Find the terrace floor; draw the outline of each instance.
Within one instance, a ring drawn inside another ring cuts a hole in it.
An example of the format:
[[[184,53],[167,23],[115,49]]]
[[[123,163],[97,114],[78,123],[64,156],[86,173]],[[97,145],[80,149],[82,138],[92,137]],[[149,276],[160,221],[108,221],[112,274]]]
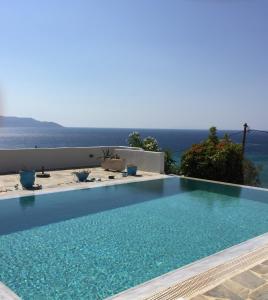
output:
[[[50,178],[38,178],[37,176],[35,181],[37,191],[38,189],[38,185],[43,192],[55,190],[53,189],[76,188],[91,187],[106,184],[112,184],[137,181],[143,180],[147,180],[160,178],[164,178],[166,175],[155,173],[140,171],[137,172],[137,176],[132,176],[122,177],[121,172],[106,171],[100,167],[86,169],[91,171],[90,177],[96,179],[95,182],[86,182],[78,183],[76,177],[72,172],[78,171],[82,169],[68,169],[64,170],[51,171],[45,172],[50,174]],[[0,175],[0,196],[9,196],[26,195],[31,193],[34,191],[24,190],[21,185],[18,174],[11,174],[7,175]],[[114,179],[109,179],[110,174],[114,176]],[[86,170],[84,168],[82,170]]]
[[[248,300],[268,300],[268,254],[267,256],[267,260],[257,264],[249,269],[242,272],[226,280],[222,283],[205,292],[190,299],[193,300],[217,300],[221,299]]]
[[[144,300],[211,300],[268,300],[268,245],[247,253],[223,264],[217,266],[177,284],[176,284],[165,290],[161,291],[150,297],[146,297]]]

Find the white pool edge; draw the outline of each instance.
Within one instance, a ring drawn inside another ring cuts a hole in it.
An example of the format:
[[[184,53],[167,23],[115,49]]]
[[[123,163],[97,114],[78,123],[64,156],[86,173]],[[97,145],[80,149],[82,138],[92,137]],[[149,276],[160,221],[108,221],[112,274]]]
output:
[[[0,283],[0,299],[3,300],[17,300],[21,299],[21,298],[17,296],[14,292],[1,282]]]
[[[268,191],[268,188],[265,188],[252,186],[237,184],[225,182],[212,180],[199,178],[185,176],[183,175],[175,175],[171,174],[170,177],[177,177],[179,178],[192,180],[197,181],[212,183],[216,184],[225,185],[229,186],[242,188],[249,189],[257,190],[262,191]]]

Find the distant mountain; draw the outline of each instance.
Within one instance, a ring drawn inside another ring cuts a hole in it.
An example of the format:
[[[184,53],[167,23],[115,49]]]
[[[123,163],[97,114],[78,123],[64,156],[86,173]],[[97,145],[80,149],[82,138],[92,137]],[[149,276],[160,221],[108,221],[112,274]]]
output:
[[[0,117],[0,127],[31,127],[54,128],[58,128],[63,127],[63,126],[54,122],[39,121],[32,118],[15,117],[1,116]]]

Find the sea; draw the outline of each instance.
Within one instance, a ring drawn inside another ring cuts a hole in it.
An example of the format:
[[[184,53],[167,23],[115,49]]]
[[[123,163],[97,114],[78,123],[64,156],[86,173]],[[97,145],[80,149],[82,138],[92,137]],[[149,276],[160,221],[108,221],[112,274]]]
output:
[[[186,150],[194,143],[198,143],[203,140],[208,136],[208,130],[176,129],[152,129],[118,128],[78,128],[58,127],[52,128],[0,127],[0,148],[5,149],[32,148],[36,147],[41,148],[46,147],[50,148],[57,147],[77,147],[127,145],[127,141],[129,134],[135,131],[139,132],[143,138],[149,136],[155,137],[162,149],[168,149],[172,151],[174,159],[180,163],[181,154]],[[261,180],[261,186],[268,188],[268,134],[265,132],[250,131],[247,135],[246,146],[246,156],[262,168],[260,176]],[[221,138],[227,132],[233,141],[238,143],[242,142],[242,131],[223,131],[219,130],[218,133]]]

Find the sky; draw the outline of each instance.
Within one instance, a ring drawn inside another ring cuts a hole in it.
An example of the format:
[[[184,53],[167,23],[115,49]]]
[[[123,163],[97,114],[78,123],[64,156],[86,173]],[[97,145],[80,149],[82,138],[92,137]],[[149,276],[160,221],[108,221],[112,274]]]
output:
[[[78,127],[173,128],[205,129],[214,125],[221,129],[241,129],[244,122],[257,129],[268,129],[268,0],[262,0],[70,0],[48,0],[44,1],[28,0],[0,0],[0,74],[1,114],[11,116],[32,117],[40,120],[55,121],[65,126]]]

